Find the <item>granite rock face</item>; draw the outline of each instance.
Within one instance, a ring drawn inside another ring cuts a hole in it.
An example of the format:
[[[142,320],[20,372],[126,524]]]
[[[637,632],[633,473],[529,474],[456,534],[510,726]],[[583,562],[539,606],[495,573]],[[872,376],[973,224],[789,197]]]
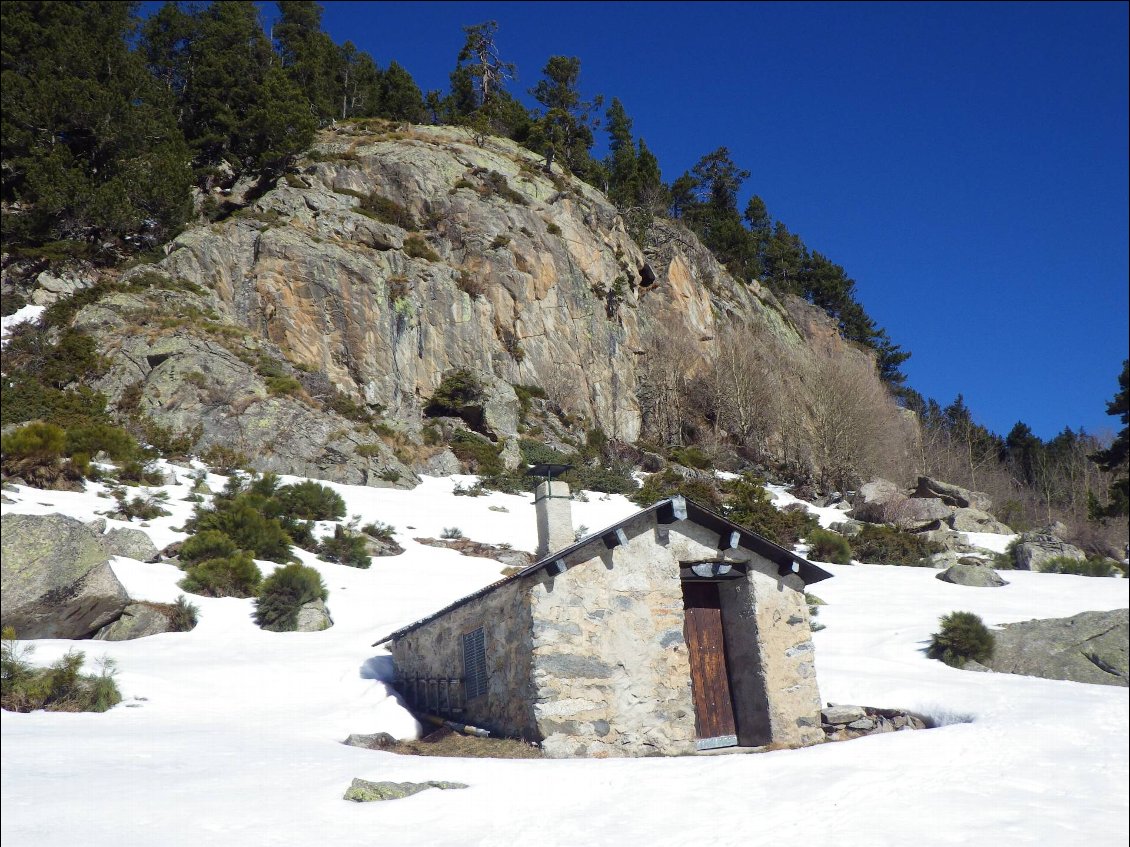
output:
[[[337,127],[321,134],[316,153],[243,210],[217,223],[190,228],[171,243],[163,261],[124,272],[119,290],[80,310],[75,324],[95,336],[111,364],[96,386],[121,410],[137,411],[191,440],[197,453],[223,449],[240,453],[257,469],[369,485],[413,485],[417,469],[450,470],[450,455],[427,464],[438,451],[399,455],[363,423],[366,415],[382,418],[418,447],[423,409],[447,373],[468,369],[486,386],[481,429],[507,451],[503,458],[514,465],[519,405],[511,385],[538,384],[564,413],[585,418],[612,438],[633,443],[640,432],[639,375],[648,336],[660,326],[687,342],[687,368],[704,369],[718,354],[722,323],[763,329],[800,356],[815,340],[844,356],[865,356],[840,339],[830,319],[805,303],[784,304],[758,285],[736,282],[681,223],[660,219],[648,234],[646,251],[632,241],[616,208],[594,188],[564,174],[544,174],[541,158],[504,139],[490,138],[480,145],[462,128],[416,126],[404,129]]]
[[[1044,562],[1056,558],[1066,558],[1082,562],[1087,558],[1083,550],[1064,541],[1044,528],[1031,532],[1022,533],[1014,549],[1014,555],[1016,568],[1022,570],[1040,571]]]
[[[1127,687],[1130,683],[1128,655],[1130,638],[1130,610],[1122,610],[1084,612],[1068,618],[1035,620],[1004,625],[999,631],[994,631],[994,649],[992,657],[984,663],[994,671],[1089,683]]]
[[[109,564],[109,550],[99,528],[86,525],[75,519],[56,514],[43,516],[8,514],[0,518],[2,541],[2,585],[0,589],[0,623],[14,628],[19,638],[86,638],[121,616],[130,599]]]

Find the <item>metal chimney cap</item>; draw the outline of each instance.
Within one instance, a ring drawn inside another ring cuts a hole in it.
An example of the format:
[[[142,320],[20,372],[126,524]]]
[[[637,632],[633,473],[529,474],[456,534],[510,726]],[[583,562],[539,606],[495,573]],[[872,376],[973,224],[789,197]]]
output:
[[[575,466],[568,464],[556,464],[542,463],[529,466],[526,472],[527,476],[543,477],[546,481],[550,481],[554,476],[559,476],[564,473],[573,468]]]

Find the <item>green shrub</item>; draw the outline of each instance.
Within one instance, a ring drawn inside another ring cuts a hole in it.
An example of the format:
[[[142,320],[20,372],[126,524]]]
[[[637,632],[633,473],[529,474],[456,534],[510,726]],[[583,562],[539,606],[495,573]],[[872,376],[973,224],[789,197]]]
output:
[[[440,535],[441,539],[450,540],[457,540],[465,538],[463,532],[457,527],[450,527],[448,528],[444,528]]]
[[[808,558],[820,561],[846,565],[851,563],[852,557],[852,549],[848,539],[837,533],[818,528],[808,534],[806,539],[809,545]]]
[[[363,535],[353,532],[339,524],[335,526],[333,535],[323,539],[319,545],[318,550],[320,557],[327,561],[360,568],[368,568],[372,562],[367,550],[367,544]]]
[[[454,434],[451,441],[451,448],[453,452],[464,464],[468,466],[471,472],[487,476],[499,475],[504,473],[504,467],[500,457],[500,447],[486,438],[470,432],[460,431]]]
[[[243,598],[255,596],[258,592],[262,577],[261,572],[250,554],[242,550],[227,557],[206,560],[189,566],[186,570],[186,575],[178,584],[184,591],[211,597],[232,597]]]
[[[222,474],[228,474],[247,467],[250,461],[248,457],[240,451],[225,445],[216,444],[206,449],[201,455],[201,459],[216,472]]]
[[[628,494],[629,498],[641,506],[649,506],[660,500],[679,494],[687,497],[699,504],[716,511],[722,509],[722,497],[712,482],[698,477],[687,479],[671,469],[665,470],[648,476],[641,487]]]
[[[222,532],[215,530],[203,530],[191,536],[182,543],[178,553],[178,559],[182,568],[210,559],[226,558],[238,552],[238,548],[231,538]]]
[[[30,644],[21,648],[15,638],[15,634],[10,627],[5,628],[0,646],[0,706],[5,710],[24,713],[37,710],[73,712],[104,712],[121,701],[121,695],[114,678],[116,671],[114,663],[108,658],[102,660],[100,672],[96,674],[81,674],[85,656],[82,652],[72,650],[47,668],[35,668],[28,660],[33,648]]]
[[[918,566],[928,566],[925,558],[942,550],[942,546],[923,537],[888,526],[867,524],[853,540],[852,545],[855,557],[859,561],[874,564]]]
[[[615,462],[608,466],[598,465],[580,465],[565,473],[562,477],[574,490],[585,490],[630,496],[639,490],[639,486],[632,474],[633,467],[627,463]]]
[[[819,523],[815,517],[805,509],[779,510],[774,506],[762,479],[748,475],[722,484],[723,494],[725,498],[722,511],[727,518],[748,528],[783,547],[790,547],[819,528]]]
[[[1039,571],[1043,573],[1068,574],[1097,577],[1109,577],[1118,575],[1121,571],[1112,560],[1101,558],[1090,558],[1083,560],[1079,560],[1064,556],[1051,558],[1040,563]]]
[[[391,525],[378,521],[374,521],[361,527],[361,531],[367,535],[377,540],[388,542],[394,540],[395,527]]]
[[[116,476],[119,481],[128,484],[161,485],[164,481],[163,474],[150,462],[137,459],[131,459],[122,463],[117,469]]]
[[[499,249],[508,245],[511,239],[509,235],[500,233],[493,240],[489,249]]]
[[[930,658],[938,659],[951,666],[960,668],[968,661],[984,662],[992,656],[994,645],[994,638],[979,616],[969,612],[954,612],[940,618],[941,628],[940,632],[933,634],[927,654]]]
[[[995,570],[1011,570],[1016,569],[1016,549],[1019,539],[1013,539],[1007,546],[1003,552],[994,554],[992,565]]]
[[[302,385],[298,380],[291,376],[273,376],[266,378],[265,383],[269,394],[273,396],[290,396],[302,393]]]
[[[326,601],[328,594],[320,575],[315,569],[298,564],[290,564],[278,569],[265,580],[255,604],[254,620],[263,629],[277,632],[292,631],[296,628],[298,615],[302,605],[319,600]]]
[[[561,235],[562,233],[560,226],[553,222],[549,222],[547,225],[547,232],[552,235]]]
[[[374,194],[362,198],[358,211],[372,218],[410,231],[417,229],[417,224],[413,216],[404,206],[389,198]]]
[[[574,453],[564,453],[553,448],[546,444],[532,439],[523,438],[518,441],[522,460],[529,464],[577,464],[578,456]]]
[[[668,454],[668,459],[683,466],[702,470],[710,469],[713,465],[711,458],[699,448],[694,446],[672,448]]]
[[[119,427],[103,423],[91,423],[69,428],[66,434],[66,454],[84,453],[90,457],[104,451],[113,461],[123,461],[134,457],[141,451],[134,437]]]
[[[324,521],[340,519],[346,512],[345,502],[337,492],[325,485],[309,480],[279,488],[273,495],[281,509],[281,513],[290,517],[306,520]]]
[[[36,421],[20,427],[0,437],[0,451],[6,461],[30,461],[38,463],[54,463],[66,453],[66,432],[60,427],[53,424]]]
[[[403,245],[403,250],[405,254],[412,258],[424,259],[433,262],[438,262],[440,257],[428,244],[423,238],[417,235],[411,235],[404,240]]]
[[[485,397],[484,387],[475,374],[466,369],[457,369],[446,374],[424,409],[424,415],[431,417],[460,417],[472,427],[480,427],[482,420],[482,407]]]
[[[529,204],[524,196],[509,186],[507,178],[501,173],[491,170],[483,176],[483,186],[479,193],[485,197],[497,195],[515,204],[524,206]]]
[[[282,563],[289,560],[292,540],[277,518],[263,514],[264,499],[257,495],[241,494],[230,500],[218,496],[214,498],[212,507],[208,509],[199,508],[186,526],[196,532],[213,530],[227,535],[239,550],[249,551],[259,558]]]

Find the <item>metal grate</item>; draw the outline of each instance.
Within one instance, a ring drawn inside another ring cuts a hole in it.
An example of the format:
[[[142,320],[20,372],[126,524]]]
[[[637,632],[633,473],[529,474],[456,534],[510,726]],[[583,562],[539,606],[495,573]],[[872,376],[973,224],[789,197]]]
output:
[[[483,627],[471,631],[462,635],[464,670],[464,683],[465,696],[468,701],[487,692],[487,676],[485,654],[485,637]]]

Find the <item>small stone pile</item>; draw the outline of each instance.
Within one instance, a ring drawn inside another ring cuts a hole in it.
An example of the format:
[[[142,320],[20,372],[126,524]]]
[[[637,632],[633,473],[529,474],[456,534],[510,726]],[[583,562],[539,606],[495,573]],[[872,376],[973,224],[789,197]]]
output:
[[[867,735],[898,731],[924,729],[929,727],[927,721],[921,717],[905,710],[834,704],[829,703],[827,707],[821,711],[821,719],[826,741],[843,741]]]

